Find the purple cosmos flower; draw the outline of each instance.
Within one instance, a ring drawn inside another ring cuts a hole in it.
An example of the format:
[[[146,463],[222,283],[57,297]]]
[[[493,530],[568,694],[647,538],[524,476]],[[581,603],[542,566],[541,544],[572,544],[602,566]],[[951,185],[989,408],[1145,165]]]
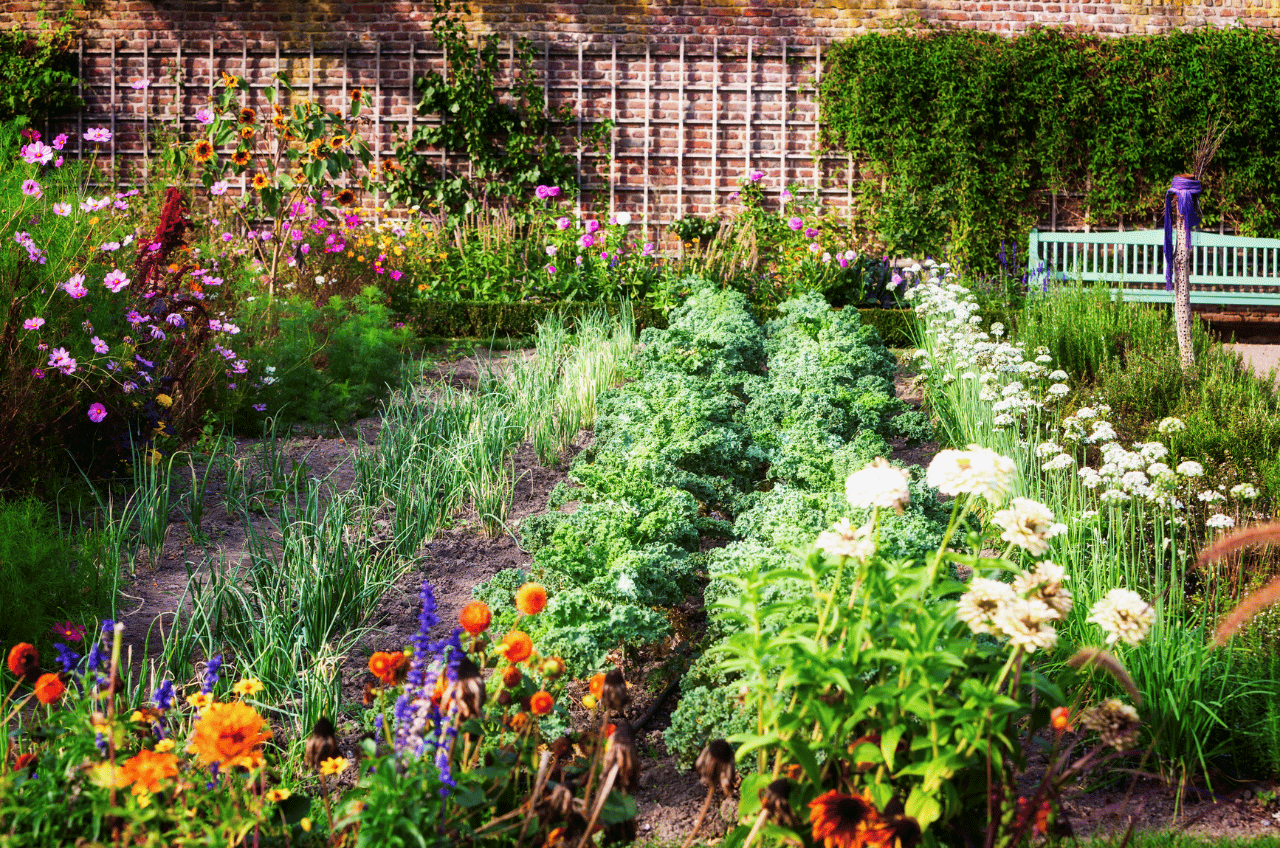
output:
[[[195,114],[195,118],[201,125],[207,125],[211,123],[215,120],[215,116],[212,110],[207,108],[200,108]]]
[[[76,360],[69,355],[68,351],[64,348],[55,348],[51,353],[47,365],[51,368],[56,368],[66,375],[69,375],[75,372],[77,365]]]
[[[171,313],[165,319],[166,323],[178,328],[185,326],[185,320],[179,313]]]
[[[84,284],[85,277],[81,274],[75,274],[66,282],[62,286],[65,292],[74,299],[78,299],[87,295],[88,291]]]
[[[107,411],[103,404],[96,402],[90,406],[88,413],[88,418],[94,423],[99,423],[107,417]]]
[[[267,407],[265,403],[256,403],[252,405],[253,409],[258,412],[265,412]]]
[[[33,197],[39,199],[43,194],[43,190],[37,181],[33,179],[27,179],[22,184],[22,190],[24,195]]]

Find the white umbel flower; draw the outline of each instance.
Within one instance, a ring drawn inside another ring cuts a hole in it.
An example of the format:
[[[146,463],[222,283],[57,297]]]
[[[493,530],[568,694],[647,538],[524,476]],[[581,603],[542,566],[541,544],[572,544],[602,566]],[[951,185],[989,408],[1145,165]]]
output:
[[[993,505],[1001,505],[1011,492],[1016,474],[1016,466],[1012,460],[986,448],[976,445],[970,445],[967,451],[947,449],[938,453],[928,467],[926,478],[927,483],[943,494],[954,495],[966,493],[982,497]]]
[[[1235,520],[1230,516],[1222,513],[1218,513],[1209,517],[1206,521],[1206,526],[1215,529],[1227,529],[1235,526]]]
[[[1043,555],[1049,548],[1048,539],[1065,532],[1067,528],[1062,524],[1054,522],[1054,513],[1044,505],[1031,499],[1018,497],[1012,500],[1009,508],[995,512],[991,519],[992,523],[1003,529],[1001,539],[1025,550],[1035,556]]]
[[[1157,432],[1167,435],[1184,431],[1186,430],[1186,425],[1182,420],[1175,417],[1168,417],[1161,420],[1157,425]]]
[[[1200,463],[1190,460],[1181,462],[1175,469],[1181,475],[1192,478],[1199,477],[1204,475],[1204,468]]]
[[[1005,606],[1019,600],[1011,586],[996,580],[975,576],[969,584],[969,590],[960,598],[956,608],[956,616],[968,625],[975,634],[995,634],[992,624]]]
[[[1121,641],[1132,646],[1138,645],[1149,633],[1154,617],[1154,609],[1135,592],[1125,588],[1114,588],[1091,608],[1087,621],[1097,624],[1105,631],[1107,645],[1113,645]]]
[[[849,476],[846,481],[846,498],[853,507],[871,507],[892,508],[901,514],[905,505],[910,502],[909,477],[903,469],[893,467],[883,458],[876,458],[871,464]]]
[[[1230,489],[1231,496],[1238,499],[1253,499],[1258,497],[1258,490],[1252,484],[1246,483],[1242,483],[1234,486]]]

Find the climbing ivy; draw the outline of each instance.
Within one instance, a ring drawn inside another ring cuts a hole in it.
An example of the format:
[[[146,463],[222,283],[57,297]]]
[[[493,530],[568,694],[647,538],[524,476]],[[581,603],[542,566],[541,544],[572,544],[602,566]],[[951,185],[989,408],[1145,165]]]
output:
[[[415,80],[415,87],[422,97],[417,107],[418,115],[438,117],[437,123],[423,125],[397,145],[398,168],[390,172],[392,199],[411,204],[433,201],[445,210],[470,213],[484,205],[503,205],[516,198],[528,197],[539,184],[571,189],[576,185],[575,154],[556,133],[574,117],[568,108],[548,110],[544,90],[532,69],[535,52],[527,38],[517,41],[512,80],[505,92],[497,86],[501,61],[498,36],[480,37],[472,47],[460,15],[468,13],[465,6],[455,10],[450,0],[435,0],[431,31],[447,57],[444,74],[430,71]],[[611,121],[585,123],[582,144],[594,148],[612,127]],[[461,168],[441,167],[440,158],[414,155],[426,148],[446,151],[467,164]]]
[[[41,19],[41,29],[31,31],[16,29],[0,32],[0,121],[7,121],[22,116],[37,122],[69,112],[81,106],[83,102],[77,93],[77,62],[72,50],[75,31],[67,17],[55,22]]]
[[[1280,36],[1242,27],[1114,38],[1043,28],[1011,39],[980,32],[926,28],[860,36],[833,46],[826,64],[820,96],[824,145],[852,151],[859,159],[858,212],[890,252],[923,254],[949,247],[952,257],[979,269],[994,269],[1001,241],[1023,238],[1045,211],[1046,191],[1070,194],[1074,216],[1097,227],[1146,227],[1158,222],[1163,196],[1172,176],[1190,169],[1197,145],[1214,126],[1227,128],[1221,146],[1203,178],[1205,226],[1225,225],[1247,235],[1280,236],[1280,75]]]

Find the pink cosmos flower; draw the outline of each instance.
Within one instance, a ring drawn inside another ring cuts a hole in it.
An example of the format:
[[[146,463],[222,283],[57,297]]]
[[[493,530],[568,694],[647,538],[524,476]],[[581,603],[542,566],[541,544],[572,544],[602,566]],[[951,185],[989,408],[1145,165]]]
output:
[[[215,120],[215,116],[212,110],[207,108],[201,108],[195,113],[195,117],[198,122],[203,125],[207,125],[211,123]]]
[[[29,164],[45,164],[52,160],[54,155],[54,148],[45,145],[39,141],[33,141],[32,143],[23,146],[20,151],[22,159]]]
[[[42,197],[43,193],[42,189],[38,182],[33,179],[27,179],[22,184],[22,190],[25,195],[37,198]]]
[[[100,423],[107,415],[107,411],[103,405],[95,402],[90,407],[88,413],[89,419],[94,423]]]
[[[70,642],[78,642],[83,640],[85,635],[85,628],[70,621],[59,623],[55,623],[51,629],[52,633]],[[95,404],[92,406],[101,408],[101,404]],[[105,408],[102,413],[105,417]]]
[[[105,354],[109,352],[109,347],[107,343],[98,336],[94,336],[91,340],[96,353],[101,354]]]
[[[85,140],[97,143],[105,143],[111,141],[112,137],[111,131],[102,127],[93,127],[86,131],[83,136]]]
[[[60,133],[53,141],[52,145],[55,150],[62,150],[69,139],[68,133]]]
[[[229,182],[222,180],[224,181],[217,181],[210,186],[210,194],[214,196],[221,196],[225,194],[229,187]]]
[[[130,87],[135,90],[144,90],[148,88],[151,83],[151,79],[142,78],[133,80],[130,84]]]
[[[72,210],[69,203],[55,203],[52,208],[52,210],[56,216],[62,217],[66,217],[70,215]]]
[[[646,242],[643,247],[641,256],[647,257],[655,255],[656,251],[655,243],[651,242]]]
[[[59,369],[64,375],[69,375],[75,372],[77,365],[76,360],[69,355],[68,351],[64,348],[56,348],[51,352],[48,363],[48,367]]]
[[[258,412],[265,412],[267,407],[265,403],[257,403],[252,405],[253,409]]]
[[[557,271],[556,265],[551,264],[546,265],[546,272],[550,275],[554,275]]]
[[[754,170],[750,172],[749,177],[750,181],[754,183],[759,182],[765,175],[764,171],[758,170]]]
[[[68,281],[64,283],[62,287],[67,294],[74,299],[78,299],[83,297],[88,294],[88,290],[84,285],[85,276],[81,274],[74,274]]]
[[[23,323],[23,329],[29,331],[38,329],[46,323],[42,317],[33,317],[25,320]]]
[[[104,285],[113,293],[118,293],[129,284],[130,280],[123,270],[117,269],[108,273],[104,279]]]

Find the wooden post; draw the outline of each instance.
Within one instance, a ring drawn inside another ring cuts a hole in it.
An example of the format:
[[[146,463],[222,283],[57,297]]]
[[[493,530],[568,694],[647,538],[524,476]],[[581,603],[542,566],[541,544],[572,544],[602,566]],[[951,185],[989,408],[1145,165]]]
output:
[[[1183,215],[1179,204],[1175,202],[1172,206],[1174,217],[1175,250],[1174,255],[1174,314],[1176,334],[1182,368],[1185,373],[1190,373],[1195,366],[1195,354],[1192,340],[1190,290],[1189,278],[1190,258],[1189,229]],[[1178,175],[1188,179],[1193,179],[1191,174]]]

